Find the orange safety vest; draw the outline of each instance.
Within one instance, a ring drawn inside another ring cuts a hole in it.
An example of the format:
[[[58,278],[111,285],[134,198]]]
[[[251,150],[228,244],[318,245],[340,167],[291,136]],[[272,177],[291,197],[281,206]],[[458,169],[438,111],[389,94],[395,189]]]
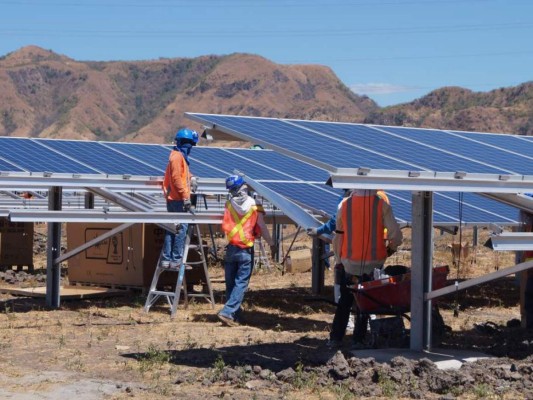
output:
[[[256,205],[252,206],[244,215],[240,215],[234,208],[230,201],[228,200],[225,206],[222,228],[226,235],[230,244],[243,248],[249,248],[253,246],[255,238],[258,234],[257,227],[258,212],[262,209]]]
[[[183,155],[180,151],[174,150],[170,154],[163,181],[163,190],[166,200],[182,200],[190,198],[190,184],[191,176],[188,165]]]
[[[390,205],[390,202],[388,197],[386,193],[382,190],[378,190],[376,193],[376,195],[383,199],[386,203]]]
[[[382,190],[378,190],[376,193],[376,195],[383,199],[386,203],[390,205],[390,202],[388,197],[386,193]],[[388,229],[386,228],[384,228],[383,234],[383,238],[386,242],[388,239]]]
[[[372,261],[385,259],[387,256],[386,244],[383,236],[384,232],[383,215],[383,203],[385,200],[381,197],[376,195],[374,196],[351,196],[344,201],[341,206],[341,216],[344,228],[344,239],[342,243],[341,254],[341,258],[357,261]]]

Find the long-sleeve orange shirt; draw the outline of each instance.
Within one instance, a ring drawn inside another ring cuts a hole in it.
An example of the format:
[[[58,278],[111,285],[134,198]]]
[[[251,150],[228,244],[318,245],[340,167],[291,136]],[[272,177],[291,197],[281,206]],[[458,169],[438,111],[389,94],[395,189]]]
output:
[[[170,155],[165,174],[163,184],[163,190],[166,200],[179,200],[190,199],[190,179],[191,177],[188,165],[184,157],[181,152],[177,150],[173,150]]]

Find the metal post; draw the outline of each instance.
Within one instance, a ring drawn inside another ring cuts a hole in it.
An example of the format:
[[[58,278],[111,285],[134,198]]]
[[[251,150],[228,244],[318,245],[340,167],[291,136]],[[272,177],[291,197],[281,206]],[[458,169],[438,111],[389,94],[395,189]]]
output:
[[[57,222],[49,222],[48,225],[47,252],[47,278],[46,301],[46,305],[53,308],[58,308],[60,304],[60,277],[61,273],[60,268],[60,264],[53,262],[60,256],[61,244],[61,223]],[[61,210],[62,200],[62,187],[50,187],[48,194],[48,205],[50,211],[57,211]]]
[[[478,227],[477,225],[473,227],[473,234],[472,247],[475,248],[477,247],[478,241]]]
[[[325,265],[324,256],[323,258],[324,250],[324,241],[318,238],[313,238],[312,255],[312,294],[318,294],[322,293],[324,288]]]
[[[273,255],[272,253],[272,256],[275,262],[279,263],[282,259],[282,245],[281,247],[282,238],[281,225],[276,223],[273,223],[273,231],[272,235],[274,243],[274,246],[275,250]]]
[[[424,302],[424,293],[428,292],[431,288],[432,276],[432,264],[433,214],[433,192],[413,192],[412,199],[412,257],[411,280],[411,315],[410,350],[420,351],[431,348],[431,301]]]
[[[90,192],[86,192],[84,196],[84,208],[87,209],[94,209],[94,194]]]

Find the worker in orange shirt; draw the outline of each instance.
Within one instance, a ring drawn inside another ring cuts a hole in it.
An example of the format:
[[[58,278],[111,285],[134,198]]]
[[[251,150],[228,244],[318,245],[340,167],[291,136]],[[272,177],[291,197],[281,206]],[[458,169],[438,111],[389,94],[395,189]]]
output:
[[[341,345],[354,301],[354,297],[350,287],[362,282],[373,279],[374,270],[382,268],[388,256],[394,253],[403,240],[403,236],[400,227],[395,218],[387,197],[383,191],[355,189],[351,192],[350,196],[343,200],[338,207],[336,233],[333,242],[336,266],[340,271],[340,296],[334,318],[328,346],[333,347]],[[353,337],[355,348],[362,347],[368,324],[368,315],[357,312]]]
[[[163,192],[166,200],[167,212],[186,212],[190,210],[191,204],[191,188],[194,184],[189,169],[189,155],[192,147],[196,145],[198,141],[198,135],[196,131],[185,128],[180,130],[176,133],[175,140],[175,146],[171,152],[165,172],[163,184]],[[178,268],[182,262],[185,240],[187,232],[188,224],[180,223],[177,227],[177,232],[173,233],[166,231],[161,259],[161,267],[168,268]]]

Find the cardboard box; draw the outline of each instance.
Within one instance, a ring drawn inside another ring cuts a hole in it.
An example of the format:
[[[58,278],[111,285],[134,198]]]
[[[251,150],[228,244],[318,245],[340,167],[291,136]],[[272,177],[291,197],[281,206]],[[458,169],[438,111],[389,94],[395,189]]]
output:
[[[10,222],[5,218],[0,218],[0,266],[28,266],[30,269],[33,268],[33,245],[34,227],[33,223],[14,222]]]
[[[165,230],[154,224],[135,224],[129,228],[103,241],[68,260],[68,275],[70,283],[89,283],[120,286],[149,288],[163,244],[165,235]],[[67,228],[67,245],[69,251],[118,226],[118,224],[78,223],[68,223]],[[159,285],[175,285],[178,277],[177,272],[165,272],[160,276]],[[205,275],[201,265],[186,273],[187,284],[191,284]],[[191,249],[187,260],[192,261],[200,259],[200,255]]]
[[[287,272],[292,273],[297,273],[310,271],[312,267],[312,249],[303,249],[301,250],[295,250],[291,251],[285,262],[285,268]]]

